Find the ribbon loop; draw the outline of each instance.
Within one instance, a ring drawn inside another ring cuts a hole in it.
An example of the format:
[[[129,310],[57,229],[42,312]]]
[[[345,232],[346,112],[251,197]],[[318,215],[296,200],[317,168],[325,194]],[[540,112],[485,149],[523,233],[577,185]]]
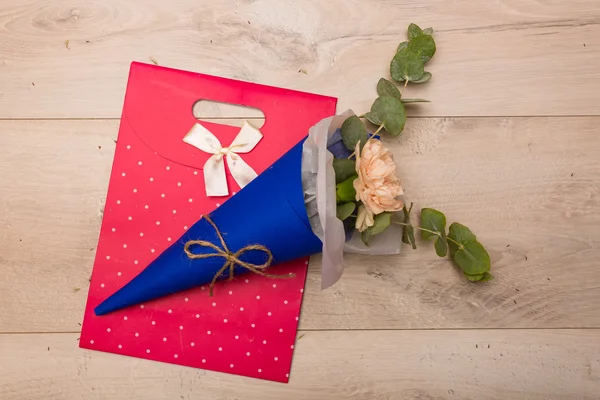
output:
[[[226,178],[223,158],[226,158],[228,167],[235,181],[242,188],[254,179],[258,174],[236,153],[248,153],[259,143],[263,136],[259,130],[253,127],[245,120],[244,123],[235,139],[229,146],[223,147],[217,137],[205,127],[198,123],[193,126],[183,139],[183,141],[207,153],[213,154],[206,162],[203,168],[204,172],[206,194],[210,197],[219,196],[225,196],[229,194]]]
[[[275,275],[264,272],[271,264],[273,260],[273,256],[270,250],[263,245],[255,244],[246,246],[233,253],[229,249],[220,231],[210,217],[202,216],[214,229],[221,244],[220,247],[208,241],[200,240],[191,240],[185,243],[184,250],[187,256],[191,259],[201,259],[213,257],[221,257],[226,260],[221,269],[216,272],[210,285],[210,289],[209,293],[212,298],[213,292],[213,287],[217,280],[228,272],[228,279],[233,281],[234,275],[234,269],[236,265],[247,269],[259,275],[274,278],[290,278],[295,276],[294,274],[284,275]],[[239,258],[244,253],[253,250],[263,251],[267,257],[266,261],[262,264],[256,264],[244,261]],[[194,253],[189,248],[195,245],[212,248],[215,252],[214,253],[198,254]]]

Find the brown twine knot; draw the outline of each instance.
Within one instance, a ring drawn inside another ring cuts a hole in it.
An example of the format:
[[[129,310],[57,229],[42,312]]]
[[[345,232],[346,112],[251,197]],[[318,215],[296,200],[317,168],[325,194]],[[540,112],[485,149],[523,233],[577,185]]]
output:
[[[278,278],[282,279],[294,277],[296,274],[282,275],[269,274],[263,271],[268,268],[273,260],[272,252],[263,245],[256,244],[246,246],[233,253],[229,250],[221,233],[210,217],[202,216],[214,229],[221,243],[222,248],[208,241],[200,240],[191,240],[185,243],[184,250],[187,256],[191,259],[201,259],[213,257],[222,257],[226,260],[223,266],[214,276],[210,286],[209,294],[212,298],[213,292],[213,287],[219,277],[223,276],[229,269],[229,280],[233,280],[234,276],[234,269],[236,265],[243,267],[256,274],[272,278]],[[252,250],[258,250],[263,252],[267,255],[267,259],[265,263],[258,265],[240,260],[239,257],[244,253]],[[193,253],[189,248],[195,245],[212,248],[216,253],[198,254]]]

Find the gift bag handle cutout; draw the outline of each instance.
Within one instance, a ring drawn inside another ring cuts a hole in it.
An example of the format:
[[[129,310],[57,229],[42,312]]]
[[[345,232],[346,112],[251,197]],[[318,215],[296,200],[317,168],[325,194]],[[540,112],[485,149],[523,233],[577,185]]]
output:
[[[134,62],[131,67],[126,98],[123,110],[122,123],[127,125],[152,151],[173,162],[196,169],[201,170],[211,155],[185,143],[183,139],[193,126],[198,123],[215,135],[225,146],[233,141],[241,128],[203,121],[199,122],[193,114],[194,104],[200,100],[208,100],[239,105],[258,109],[265,115],[265,121],[260,130],[264,138],[257,146],[261,146],[261,151],[251,151],[243,156],[245,161],[249,165],[259,174],[279,158],[282,146],[291,147],[289,143],[296,143],[304,138],[312,124],[316,123],[314,113],[316,105],[324,110],[322,118],[327,117],[329,107],[323,107],[323,96],[258,84]],[[290,134],[296,136],[293,141],[288,138]],[[330,98],[333,106],[336,102],[336,98]],[[269,151],[270,147],[278,151]],[[313,118],[305,118],[310,114]]]
[[[263,112],[257,108],[249,107],[231,103],[226,103],[210,100],[200,99],[193,105],[193,116],[200,122],[214,123],[241,128],[245,120],[258,129],[261,129],[265,121],[265,116]]]

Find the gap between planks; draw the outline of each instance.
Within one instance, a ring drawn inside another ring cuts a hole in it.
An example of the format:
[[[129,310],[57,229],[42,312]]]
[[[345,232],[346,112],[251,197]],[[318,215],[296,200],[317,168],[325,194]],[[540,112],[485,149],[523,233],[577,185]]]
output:
[[[438,332],[457,332],[455,331],[470,332],[499,331],[524,331],[528,330],[543,331],[589,331],[600,330],[600,327],[535,327],[531,328],[523,327],[517,327],[513,328],[509,327],[510,328],[420,328],[416,329],[404,328],[385,329],[371,328],[349,329],[298,329],[297,333],[312,332],[403,332],[407,331],[412,332],[429,332],[433,331]],[[82,331],[62,331],[54,332],[48,331],[42,332],[0,332],[0,335],[25,335],[60,334],[80,334]]]
[[[521,118],[519,119],[532,118],[600,118],[600,115],[588,114],[568,115],[504,115],[500,116],[494,115],[472,115],[474,116],[464,115],[459,116],[451,115],[407,115],[407,120],[414,119],[488,119],[511,118]],[[100,118],[52,118],[48,117],[40,118],[31,118],[27,117],[23,118],[0,118],[0,122],[5,121],[54,121],[58,122],[63,121],[67,122],[72,121],[120,121],[122,118],[108,118],[104,117]],[[260,120],[263,118],[249,118],[241,116],[217,116],[213,117],[204,117],[200,120],[225,120],[229,119],[236,120]]]

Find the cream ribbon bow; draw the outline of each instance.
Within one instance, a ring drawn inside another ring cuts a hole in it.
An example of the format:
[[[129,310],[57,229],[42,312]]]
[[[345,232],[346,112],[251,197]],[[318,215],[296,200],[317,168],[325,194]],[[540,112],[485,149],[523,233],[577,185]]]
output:
[[[223,158],[226,158],[228,167],[234,179],[238,184],[242,188],[256,178],[258,174],[236,153],[248,153],[256,146],[263,136],[259,130],[253,127],[245,120],[244,123],[235,139],[229,147],[223,147],[217,137],[211,132],[199,123],[195,124],[183,139],[183,141],[199,149],[212,155],[206,162],[203,167],[204,173],[206,194],[210,197],[219,196],[225,196],[229,194],[226,178],[225,169]]]

